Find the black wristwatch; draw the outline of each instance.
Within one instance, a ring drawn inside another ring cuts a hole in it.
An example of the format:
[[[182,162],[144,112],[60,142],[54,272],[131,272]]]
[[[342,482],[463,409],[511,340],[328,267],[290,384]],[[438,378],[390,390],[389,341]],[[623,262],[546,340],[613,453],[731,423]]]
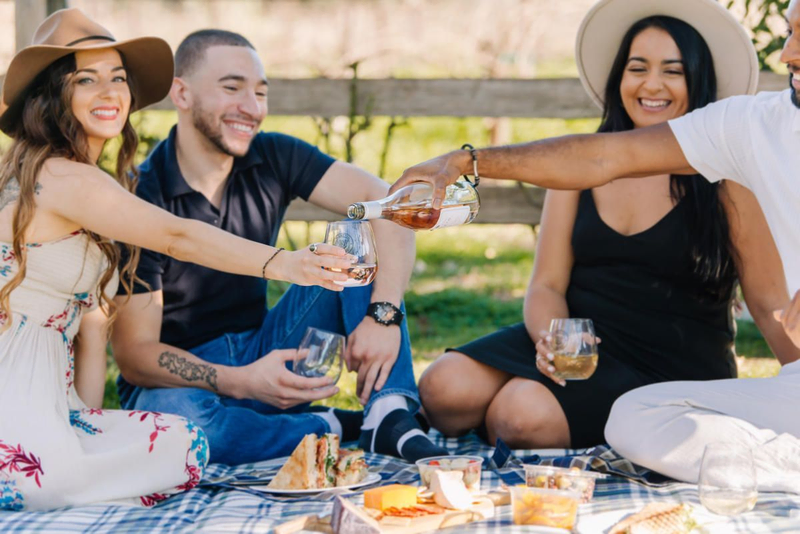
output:
[[[404,313],[396,306],[389,302],[373,302],[368,306],[367,315],[373,318],[378,323],[385,326],[400,325],[404,317]]]

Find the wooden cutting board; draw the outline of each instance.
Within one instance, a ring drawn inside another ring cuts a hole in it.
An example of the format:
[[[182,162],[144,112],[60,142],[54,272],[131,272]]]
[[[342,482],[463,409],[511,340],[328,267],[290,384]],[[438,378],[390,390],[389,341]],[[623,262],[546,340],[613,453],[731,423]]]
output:
[[[468,510],[461,511],[453,510],[441,514],[429,515],[415,518],[385,517],[378,522],[381,534],[414,534],[447,528],[468,523],[489,519],[495,516],[495,506],[489,499],[483,499],[479,502],[475,502]]]
[[[360,507],[341,497],[336,498],[332,515],[321,518],[314,516],[304,516],[275,527],[275,534],[293,534],[303,530],[339,534],[419,534],[492,518],[495,514],[495,505],[508,504],[508,494],[499,493],[481,497],[468,510],[462,511],[452,510],[445,513],[412,518],[386,517],[379,521],[372,518]]]

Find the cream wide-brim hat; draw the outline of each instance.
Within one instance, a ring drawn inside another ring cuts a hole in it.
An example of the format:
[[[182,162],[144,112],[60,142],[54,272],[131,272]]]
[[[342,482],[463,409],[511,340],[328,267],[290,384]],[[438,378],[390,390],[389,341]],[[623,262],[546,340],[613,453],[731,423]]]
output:
[[[647,17],[659,15],[672,17],[684,21],[696,29],[706,42],[713,58],[718,90],[717,99],[722,99],[733,95],[754,94],[757,89],[759,67],[755,49],[748,34],[738,21],[716,0],[601,0],[591,8],[583,20],[577,34],[576,47],[576,60],[580,78],[585,89],[594,102],[602,109],[604,102],[608,77],[624,36],[635,23]]]

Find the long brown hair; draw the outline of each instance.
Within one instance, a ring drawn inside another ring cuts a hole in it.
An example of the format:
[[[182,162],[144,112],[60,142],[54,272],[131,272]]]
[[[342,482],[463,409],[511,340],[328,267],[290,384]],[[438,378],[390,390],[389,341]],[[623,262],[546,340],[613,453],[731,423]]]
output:
[[[13,216],[13,250],[18,266],[17,272],[0,290],[0,317],[7,316],[3,330],[11,325],[10,293],[21,284],[26,275],[27,251],[25,236],[35,213],[35,195],[38,176],[45,162],[51,158],[62,157],[78,162],[93,165],[97,163],[89,159],[87,137],[81,125],[72,113],[71,102],[73,91],[70,76],[76,69],[75,55],[71,54],[55,62],[37,76],[19,107],[10,109],[6,112],[15,113],[13,130],[8,132],[14,141],[0,164],[0,191],[5,189],[11,179],[16,179],[19,185],[19,195]],[[137,182],[137,171],[133,163],[139,139],[127,117],[121,134],[122,140],[116,163],[116,180],[129,191],[134,192]],[[98,245],[107,260],[107,268],[99,280],[97,292],[99,302],[112,322],[116,316],[116,306],[103,290],[112,279],[121,261],[121,254],[115,243],[99,235],[87,231],[87,235]],[[125,244],[127,260],[120,273],[120,281],[130,297],[139,257],[139,247]],[[131,93],[131,108],[134,108],[134,81],[128,72],[127,80]]]

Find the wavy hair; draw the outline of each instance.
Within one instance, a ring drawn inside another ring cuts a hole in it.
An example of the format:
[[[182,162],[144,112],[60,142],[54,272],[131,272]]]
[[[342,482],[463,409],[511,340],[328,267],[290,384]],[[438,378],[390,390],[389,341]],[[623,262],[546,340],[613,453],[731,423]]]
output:
[[[60,157],[91,165],[97,164],[89,159],[87,136],[81,124],[72,113],[71,102],[73,90],[70,78],[76,69],[75,55],[71,54],[56,61],[36,77],[20,106],[7,111],[15,114],[11,130],[12,144],[0,163],[0,191],[5,189],[13,178],[19,183],[19,196],[13,214],[13,253],[18,266],[17,272],[0,290],[0,317],[7,317],[3,330],[11,325],[10,294],[25,280],[27,264],[27,250],[25,236],[35,214],[35,195],[38,177],[47,159]],[[139,139],[127,117],[121,135],[122,140],[117,159],[116,179],[127,191],[134,192],[137,182],[137,173],[134,162]],[[100,278],[97,289],[99,303],[109,317],[109,327],[116,316],[116,305],[103,290],[112,279],[121,261],[121,252],[114,242],[87,230],[87,235],[98,245],[107,260],[107,268]],[[120,281],[130,298],[139,257],[139,247],[126,244],[127,258],[120,274]],[[134,105],[135,82],[129,74],[127,78],[131,94],[131,109]]]

